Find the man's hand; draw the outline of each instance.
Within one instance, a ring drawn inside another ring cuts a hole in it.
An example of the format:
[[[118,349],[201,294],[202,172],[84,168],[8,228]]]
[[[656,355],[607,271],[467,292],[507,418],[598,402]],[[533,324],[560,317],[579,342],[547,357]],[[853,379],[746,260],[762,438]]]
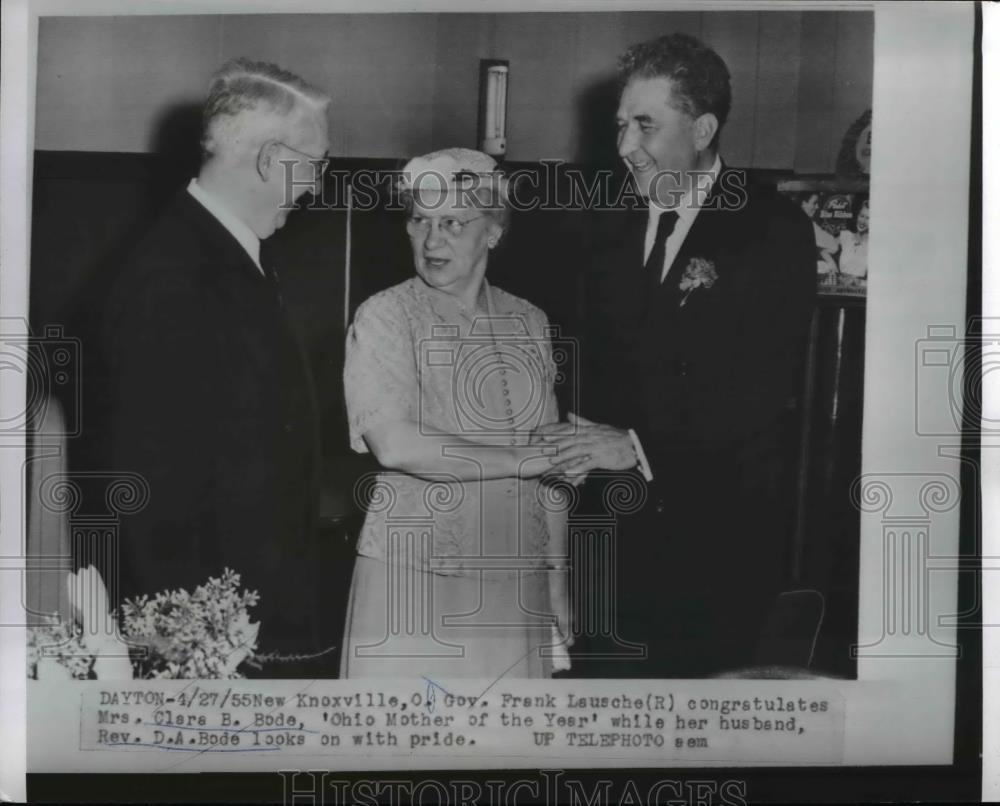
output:
[[[573,617],[573,611],[569,592],[570,588],[567,577],[570,571],[564,569],[550,571],[550,604],[556,618],[556,626],[560,636],[565,640],[565,646],[570,647],[574,644],[576,627]]]
[[[568,481],[574,486],[580,486],[586,479],[588,473],[584,472],[577,473],[573,471],[574,467],[582,465],[590,456],[582,457],[571,463],[563,463],[558,467],[553,467],[552,462],[556,461],[556,442],[559,438],[576,435],[577,429],[577,417],[571,413],[567,416],[574,419],[568,422],[552,423],[540,426],[532,432],[530,444],[534,446],[544,445],[548,446],[551,453],[547,474],[552,477],[562,477]]]
[[[551,423],[537,427],[532,432],[530,440],[530,445],[536,445],[546,443],[552,443],[557,437],[576,434],[577,428],[574,424],[576,417],[572,412],[568,416],[575,419],[568,422],[563,422]]]
[[[573,413],[568,413],[568,422],[543,427],[536,430],[532,440],[554,445],[558,448],[558,454],[550,458],[553,472],[563,474],[575,484],[582,482],[588,472],[595,469],[614,470],[625,470],[636,466],[638,460],[628,431],[607,425],[594,423]]]

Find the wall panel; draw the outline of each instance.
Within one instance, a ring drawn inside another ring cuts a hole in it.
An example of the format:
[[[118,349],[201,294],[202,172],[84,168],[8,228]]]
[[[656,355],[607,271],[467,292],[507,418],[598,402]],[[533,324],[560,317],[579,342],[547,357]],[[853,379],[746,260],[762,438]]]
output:
[[[756,110],[755,106],[757,79],[759,23],[760,12],[718,12],[702,14],[702,37],[726,62],[730,73],[733,101],[725,132],[725,144],[723,155],[730,165],[751,166],[753,160]]]
[[[752,164],[756,168],[791,170],[794,164],[798,121],[796,112],[799,80],[801,19],[803,15],[797,12],[762,12],[759,16],[759,40]]]
[[[82,18],[53,17],[40,19],[36,100],[36,148],[43,150],[68,150],[141,152],[154,150],[159,128],[176,107],[203,98],[207,78],[218,65],[219,18],[199,16]]]
[[[226,58],[240,55],[274,61],[302,75],[331,92],[331,151],[339,156],[399,159],[446,145],[476,146],[479,59],[492,57],[511,60],[508,157],[515,162],[557,158],[580,162],[615,162],[613,117],[617,102],[614,82],[617,57],[631,43],[675,30],[701,37],[724,57],[732,73],[734,104],[723,142],[726,161],[739,166],[830,173],[843,132],[871,103],[873,15],[869,12],[797,11],[724,11],[478,14],[226,15],[158,17],[44,18],[40,21],[36,140],[39,150],[152,152],[195,139],[199,104],[211,74]]]

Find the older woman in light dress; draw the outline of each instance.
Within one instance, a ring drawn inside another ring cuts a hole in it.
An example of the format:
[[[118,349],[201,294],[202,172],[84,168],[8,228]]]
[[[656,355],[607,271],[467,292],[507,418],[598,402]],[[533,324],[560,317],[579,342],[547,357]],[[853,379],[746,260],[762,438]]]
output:
[[[535,306],[486,282],[487,258],[507,230],[509,212],[503,180],[490,156],[465,149],[450,149],[412,160],[403,171],[407,224],[416,276],[369,298],[359,307],[348,335],[344,379],[352,448],[373,453],[385,470],[358,486],[367,506],[350,596],[341,668],[342,677],[547,677],[565,658],[565,645],[571,638],[566,570],[566,500],[560,488],[549,483],[556,458],[529,443],[533,428],[559,419],[553,389],[555,371],[546,315]]]

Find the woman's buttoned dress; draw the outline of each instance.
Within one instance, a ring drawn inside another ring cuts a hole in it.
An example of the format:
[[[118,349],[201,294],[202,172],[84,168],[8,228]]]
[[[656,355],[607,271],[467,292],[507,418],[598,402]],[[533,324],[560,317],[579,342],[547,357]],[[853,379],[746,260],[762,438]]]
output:
[[[361,479],[355,490],[357,501],[367,508],[350,595],[341,665],[341,677],[424,677],[430,680],[459,677],[550,677],[553,614],[549,605],[547,487],[536,480],[505,479],[464,481],[441,474],[424,477],[386,471]],[[359,307],[347,339],[344,380],[352,449],[365,453],[364,433],[386,422],[411,421],[428,430],[507,449],[527,446],[532,428],[559,420],[553,389],[555,373],[546,315],[530,303],[485,284],[478,312],[416,277],[373,296]],[[474,479],[476,459],[457,443],[445,451],[470,463]]]

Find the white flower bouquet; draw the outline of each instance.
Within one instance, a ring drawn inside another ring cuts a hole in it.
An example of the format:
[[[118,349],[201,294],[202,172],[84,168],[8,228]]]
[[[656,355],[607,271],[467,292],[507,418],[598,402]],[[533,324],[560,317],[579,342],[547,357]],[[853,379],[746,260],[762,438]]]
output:
[[[60,622],[31,628],[28,632],[28,676],[33,679],[240,678],[242,664],[259,665],[256,654],[259,623],[250,622],[249,609],[259,601],[258,592],[240,590],[240,575],[226,568],[220,578],[211,578],[192,592],[180,589],[124,601],[116,616],[111,614],[103,582],[95,568],[88,567],[68,579],[74,614],[72,623]],[[96,612],[106,625],[117,625],[120,638],[113,629],[101,631],[90,622]]]
[[[182,589],[158,593],[154,597],[142,596],[133,601],[128,599],[121,606],[121,626],[123,635],[129,642],[148,647],[147,658],[137,658],[134,664],[140,678],[243,678],[238,669],[243,662],[254,663],[259,623],[250,623],[248,609],[258,603],[259,595],[254,591],[240,591],[240,575],[227,568],[220,578],[211,578],[192,593]]]
[[[49,624],[28,628],[27,665],[29,678],[43,680],[95,679],[133,679],[133,673],[127,648],[117,640],[113,628],[114,622],[109,609],[107,591],[97,570],[90,566],[67,576],[67,590],[73,616],[67,621],[55,616]]]
[[[55,680],[88,679],[96,677],[94,670],[96,656],[83,644],[81,628],[77,625],[61,622],[28,628],[27,654],[28,678],[40,680]]]

